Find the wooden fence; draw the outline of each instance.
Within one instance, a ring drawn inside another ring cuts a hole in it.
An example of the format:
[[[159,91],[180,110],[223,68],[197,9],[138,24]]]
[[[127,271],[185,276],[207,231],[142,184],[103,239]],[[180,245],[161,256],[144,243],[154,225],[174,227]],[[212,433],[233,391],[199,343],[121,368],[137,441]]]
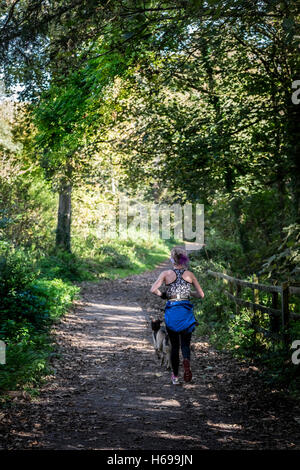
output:
[[[239,314],[241,305],[252,310],[256,315],[260,312],[268,314],[271,318],[270,331],[264,329],[259,327],[255,324],[255,315],[252,327],[256,330],[264,334],[280,337],[279,332],[282,332],[283,338],[286,343],[290,342],[288,332],[290,319],[300,320],[300,314],[290,312],[289,305],[290,295],[300,295],[300,283],[293,282],[285,282],[280,285],[265,285],[258,282],[249,282],[235,278],[223,273],[208,270],[207,273],[219,279],[223,279],[225,283],[229,285],[229,290],[224,290],[225,294],[235,302],[236,306],[236,314]],[[259,291],[267,292],[272,295],[272,307],[268,307],[259,303]],[[240,297],[242,287],[252,289],[254,302],[246,301]],[[279,301],[280,294],[280,303]]]

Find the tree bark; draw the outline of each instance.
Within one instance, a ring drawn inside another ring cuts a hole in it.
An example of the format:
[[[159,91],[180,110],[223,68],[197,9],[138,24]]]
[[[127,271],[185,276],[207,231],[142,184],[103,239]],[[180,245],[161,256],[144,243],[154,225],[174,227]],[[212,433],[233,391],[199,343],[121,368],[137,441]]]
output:
[[[71,194],[72,188],[70,184],[62,185],[59,193],[59,197],[58,214],[56,234],[56,247],[62,249],[66,251],[71,252]]]

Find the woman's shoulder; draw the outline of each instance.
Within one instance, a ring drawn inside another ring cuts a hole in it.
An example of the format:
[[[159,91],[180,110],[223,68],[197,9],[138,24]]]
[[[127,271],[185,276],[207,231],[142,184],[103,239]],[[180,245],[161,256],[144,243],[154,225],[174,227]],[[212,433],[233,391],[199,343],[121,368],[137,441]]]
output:
[[[189,275],[193,275],[192,276],[194,275],[192,271],[188,270],[185,270],[184,272]]]
[[[170,269],[163,271],[163,273],[161,274],[167,275],[174,274],[174,270]]]
[[[189,282],[193,282],[192,281],[194,278],[195,277],[192,271],[188,270],[185,270],[184,272],[184,276]]]
[[[164,277],[169,275],[175,272],[171,269],[167,270],[165,270],[160,273],[160,277]]]

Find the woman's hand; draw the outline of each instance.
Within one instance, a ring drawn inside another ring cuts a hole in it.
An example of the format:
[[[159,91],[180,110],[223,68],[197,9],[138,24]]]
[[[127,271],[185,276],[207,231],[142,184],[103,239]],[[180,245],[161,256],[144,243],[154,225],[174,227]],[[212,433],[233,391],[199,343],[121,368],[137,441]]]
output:
[[[204,296],[203,290],[202,293],[203,294],[202,296],[199,292],[195,291],[191,291],[190,294],[192,297],[199,298],[203,298]]]
[[[191,293],[192,296],[198,298],[204,298],[204,293],[197,279],[193,273],[190,274],[192,274],[193,286],[195,287],[196,291],[192,292]]]

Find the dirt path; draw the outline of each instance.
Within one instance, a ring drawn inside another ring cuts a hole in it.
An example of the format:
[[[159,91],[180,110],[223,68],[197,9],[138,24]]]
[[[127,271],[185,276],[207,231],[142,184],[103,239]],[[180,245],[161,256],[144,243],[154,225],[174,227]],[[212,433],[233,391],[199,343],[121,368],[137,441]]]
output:
[[[163,307],[163,302],[149,293],[149,287],[160,271],[167,268],[166,262],[156,270],[122,280],[104,281],[97,285],[87,283],[82,287],[83,298],[73,311],[67,315],[56,328],[56,336],[62,358],[52,360],[57,373],[43,387],[39,398],[30,401],[18,398],[13,408],[0,412],[0,449],[152,449],[156,450],[217,449],[300,449],[300,424],[294,419],[300,416],[300,410],[289,400],[283,399],[280,394],[263,386],[254,368],[239,364],[228,355],[217,352],[203,340],[195,341],[195,351],[192,358],[194,379],[192,383],[176,386],[170,385],[170,373],[160,366],[153,350],[151,332],[148,322],[150,314],[158,314]]]

